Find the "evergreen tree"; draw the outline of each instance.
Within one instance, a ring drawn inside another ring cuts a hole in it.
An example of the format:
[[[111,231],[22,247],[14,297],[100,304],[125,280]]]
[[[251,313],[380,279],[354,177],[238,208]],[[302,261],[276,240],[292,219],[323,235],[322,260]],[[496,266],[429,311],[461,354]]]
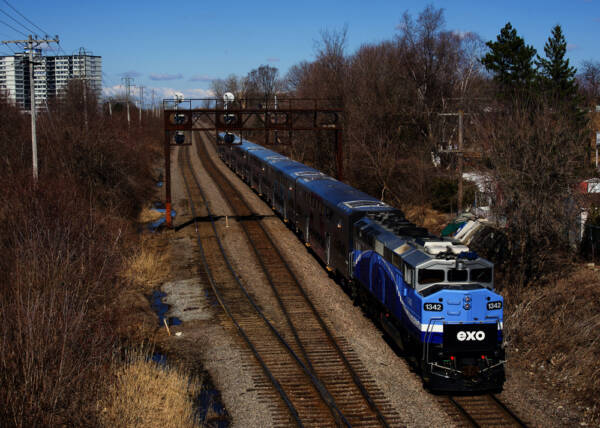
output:
[[[528,88],[534,80],[536,75],[533,65],[533,61],[536,51],[532,46],[525,44],[524,39],[518,36],[516,31],[509,21],[501,30],[495,42],[489,40],[486,44],[490,50],[481,60],[486,69],[494,74],[494,80],[500,84],[504,90],[513,90],[525,87],[524,89]]]
[[[552,35],[548,39],[545,45],[544,50],[546,58],[541,58],[538,54],[536,62],[538,69],[540,82],[543,89],[559,99],[564,99],[573,100],[577,94],[577,84],[575,79],[576,69],[569,66],[569,59],[565,57],[567,44],[560,25],[556,25],[552,30]]]

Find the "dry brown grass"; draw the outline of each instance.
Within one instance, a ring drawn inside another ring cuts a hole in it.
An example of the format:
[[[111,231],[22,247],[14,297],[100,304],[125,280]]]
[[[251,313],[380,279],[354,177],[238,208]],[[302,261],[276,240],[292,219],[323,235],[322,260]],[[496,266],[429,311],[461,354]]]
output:
[[[444,227],[449,223],[449,215],[443,213],[426,206],[408,206],[403,208],[403,210],[407,219],[419,226],[427,228],[432,234],[439,234]]]
[[[126,259],[125,266],[121,274],[124,278],[131,281],[136,285],[144,289],[148,289],[159,283],[167,277],[170,271],[169,257],[167,253],[157,247],[155,242],[148,237],[142,237],[138,245]]]
[[[176,368],[158,365],[148,359],[143,352],[137,351],[128,356],[126,363],[114,366],[114,383],[109,388],[105,396],[98,404],[100,409],[100,425],[106,427],[153,427],[168,428],[195,427],[199,426],[194,420],[194,407],[193,398],[200,390],[202,381],[190,377]]]
[[[144,207],[141,211],[138,218],[139,222],[144,223],[152,222],[157,220],[163,216],[165,215],[156,210],[149,207]]]
[[[600,273],[585,266],[578,266],[566,273],[562,277],[542,286],[531,286],[520,293],[507,293],[506,333],[509,346],[511,366],[516,367],[531,375],[538,381],[542,380],[548,388],[565,400],[582,405],[588,418],[596,422],[600,421],[600,367],[597,362],[600,351],[600,315],[598,311],[600,304]]]

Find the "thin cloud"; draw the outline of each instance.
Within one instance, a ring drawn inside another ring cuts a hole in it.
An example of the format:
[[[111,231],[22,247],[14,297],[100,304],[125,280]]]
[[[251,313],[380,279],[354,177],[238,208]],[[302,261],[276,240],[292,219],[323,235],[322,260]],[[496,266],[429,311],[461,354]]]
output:
[[[103,96],[106,97],[114,97],[125,93],[125,87],[122,85],[114,85],[112,86],[103,86],[102,91]]]
[[[193,98],[210,98],[215,96],[215,95],[213,91],[209,89],[205,89],[197,88],[198,89],[194,89],[184,90],[183,92],[186,97]]]
[[[465,40],[463,39],[469,38],[473,36],[473,33],[470,31],[465,31],[456,30],[452,31],[452,34],[459,38],[461,40]]]
[[[139,72],[134,70],[130,70],[130,71],[123,72],[119,74],[119,76],[124,77],[134,77],[134,78],[142,76],[143,74]]]
[[[567,51],[570,51],[575,50],[579,48],[579,45],[575,44],[568,43],[567,46]]]
[[[271,57],[266,59],[268,63],[279,62],[280,60],[280,58],[276,57]]]
[[[181,73],[175,74],[166,74],[168,73],[159,74],[153,73],[149,75],[150,80],[158,81],[179,80],[183,78],[183,76]]]
[[[194,75],[189,78],[189,81],[192,81],[209,82],[215,79],[214,78],[210,76],[206,75]]]
[[[186,99],[209,98],[214,97],[214,93],[210,90],[198,88],[199,89],[183,89],[167,87],[150,87],[146,89],[146,93],[151,94],[154,90],[155,98],[156,100],[169,99],[173,99],[176,93],[183,93]]]

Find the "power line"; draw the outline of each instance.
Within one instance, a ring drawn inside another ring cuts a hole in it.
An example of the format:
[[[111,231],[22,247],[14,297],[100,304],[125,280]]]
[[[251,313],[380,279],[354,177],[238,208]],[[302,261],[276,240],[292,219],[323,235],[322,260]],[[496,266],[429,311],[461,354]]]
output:
[[[5,22],[1,20],[0,19],[0,23],[4,24],[5,25],[13,30],[18,33],[24,36],[25,37],[27,37],[27,35],[21,31],[19,30],[18,30]]]
[[[34,181],[37,182],[38,176],[37,142],[36,125],[36,111],[35,88],[34,59],[33,61],[33,50],[43,43],[48,44],[52,42],[56,43],[60,42],[57,35],[53,40],[48,38],[42,39],[34,38],[30,34],[27,40],[2,41],[3,44],[7,45],[10,43],[19,44],[26,43],[28,48],[29,60],[29,84],[30,106],[32,137],[32,152],[33,174]]]
[[[24,25],[13,17],[3,10],[0,9],[1,14],[2,13],[19,25],[27,30],[28,32],[35,33],[35,31],[31,30],[31,29]]]
[[[38,29],[43,33],[46,34],[50,34],[50,33],[42,29],[34,23],[12,6],[7,0],[3,0],[9,7],[24,19],[32,25]]]

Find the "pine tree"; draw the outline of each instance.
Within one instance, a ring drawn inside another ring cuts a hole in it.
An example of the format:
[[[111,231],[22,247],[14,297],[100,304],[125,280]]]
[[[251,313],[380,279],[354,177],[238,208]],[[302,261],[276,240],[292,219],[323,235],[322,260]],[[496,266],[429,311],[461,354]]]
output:
[[[538,54],[536,64],[538,67],[540,81],[542,89],[548,92],[559,99],[564,99],[573,100],[577,94],[577,86],[575,78],[576,72],[575,68],[569,66],[569,59],[565,57],[567,44],[560,25],[556,25],[552,30],[552,35],[548,39],[545,45],[544,50],[546,58],[541,58]]]
[[[533,82],[536,75],[533,66],[533,61],[536,51],[532,46],[525,44],[524,39],[518,36],[516,29],[515,30],[509,21],[501,30],[496,42],[488,41],[486,44],[490,50],[481,60],[486,69],[494,74],[494,80],[500,84],[503,90],[513,90],[521,88],[527,89]]]

